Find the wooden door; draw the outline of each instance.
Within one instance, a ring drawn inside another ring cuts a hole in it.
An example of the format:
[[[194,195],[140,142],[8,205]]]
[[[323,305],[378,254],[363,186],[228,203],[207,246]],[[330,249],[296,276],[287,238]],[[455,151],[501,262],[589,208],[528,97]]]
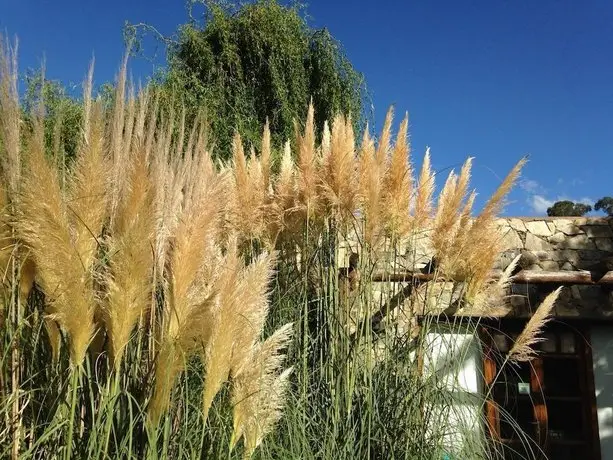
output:
[[[546,458],[560,460],[581,458],[599,460],[600,454],[594,407],[595,399],[589,339],[585,328],[561,323],[551,323],[543,335],[545,340],[537,345],[538,356],[529,363],[511,364],[505,361],[506,354],[523,327],[522,322],[501,322],[483,328],[485,392],[488,398],[486,406],[487,427],[491,437],[493,449],[504,452],[504,459],[527,458]]]

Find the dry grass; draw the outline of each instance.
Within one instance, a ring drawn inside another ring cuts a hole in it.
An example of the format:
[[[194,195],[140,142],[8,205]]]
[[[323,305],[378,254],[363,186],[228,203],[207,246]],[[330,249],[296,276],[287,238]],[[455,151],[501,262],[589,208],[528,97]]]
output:
[[[535,355],[534,345],[543,340],[540,334],[547,323],[551,320],[553,309],[558,298],[562,288],[559,288],[552,292],[544,299],[530,319],[521,333],[517,338],[513,346],[507,355],[510,362],[521,362],[530,361]]]

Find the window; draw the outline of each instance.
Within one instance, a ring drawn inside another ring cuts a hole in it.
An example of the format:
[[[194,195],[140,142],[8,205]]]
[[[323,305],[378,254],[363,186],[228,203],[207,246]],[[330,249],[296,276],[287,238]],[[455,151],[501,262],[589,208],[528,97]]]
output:
[[[492,324],[483,328],[485,389],[487,398],[486,411],[488,430],[492,442],[499,451],[503,451],[505,459],[533,458],[568,459],[600,459],[590,347],[585,328],[552,321],[543,335],[544,341],[537,344],[538,356],[530,362],[518,364],[504,364],[505,356],[526,323],[501,320],[498,324]]]

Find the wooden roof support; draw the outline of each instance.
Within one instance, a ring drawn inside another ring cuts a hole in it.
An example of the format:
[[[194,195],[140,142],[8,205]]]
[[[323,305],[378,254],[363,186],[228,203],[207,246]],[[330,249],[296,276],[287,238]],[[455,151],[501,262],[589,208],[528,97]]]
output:
[[[609,285],[613,286],[613,271],[609,271],[603,275],[593,272],[583,270],[573,271],[548,271],[522,270],[512,277],[513,284],[545,284],[568,285]],[[446,281],[440,275],[406,272],[398,272],[394,273],[377,273],[373,275],[372,282],[425,282],[434,280],[441,281]],[[494,272],[491,279],[496,279],[500,277],[501,272]]]

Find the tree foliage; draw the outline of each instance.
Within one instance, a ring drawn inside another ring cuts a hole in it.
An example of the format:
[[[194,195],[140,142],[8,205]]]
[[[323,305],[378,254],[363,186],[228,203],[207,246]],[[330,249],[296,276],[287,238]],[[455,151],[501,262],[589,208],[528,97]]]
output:
[[[363,77],[355,70],[338,43],[326,29],[315,30],[309,27],[299,7],[284,7],[275,0],[259,0],[239,8],[216,2],[206,2],[205,22],[202,27],[194,19],[179,28],[178,39],[168,44],[168,69],[162,79],[162,87],[167,89],[186,106],[189,117],[204,109],[221,156],[228,153],[234,131],[240,131],[248,144],[259,145],[262,125],[268,118],[273,139],[278,144],[292,137],[295,121],[303,118],[311,98],[315,107],[316,125],[321,130],[325,119],[331,119],[337,112],[350,113],[357,130],[364,124],[363,103],[366,94]]]
[[[547,209],[547,216],[583,216],[592,210],[592,206],[586,204],[580,203],[575,203],[571,201],[567,200],[563,200],[555,203]]]
[[[23,98],[24,121],[29,124],[30,114],[38,112],[42,108],[44,114],[45,136],[45,142],[47,150],[69,161],[75,157],[80,137],[80,129],[83,112],[83,107],[80,101],[70,96],[65,86],[59,81],[45,79],[42,70],[31,70],[25,73],[25,90]]]
[[[594,208],[595,210],[599,210],[605,213],[609,216],[613,216],[613,197],[612,197],[607,196],[602,198],[595,203]]]

